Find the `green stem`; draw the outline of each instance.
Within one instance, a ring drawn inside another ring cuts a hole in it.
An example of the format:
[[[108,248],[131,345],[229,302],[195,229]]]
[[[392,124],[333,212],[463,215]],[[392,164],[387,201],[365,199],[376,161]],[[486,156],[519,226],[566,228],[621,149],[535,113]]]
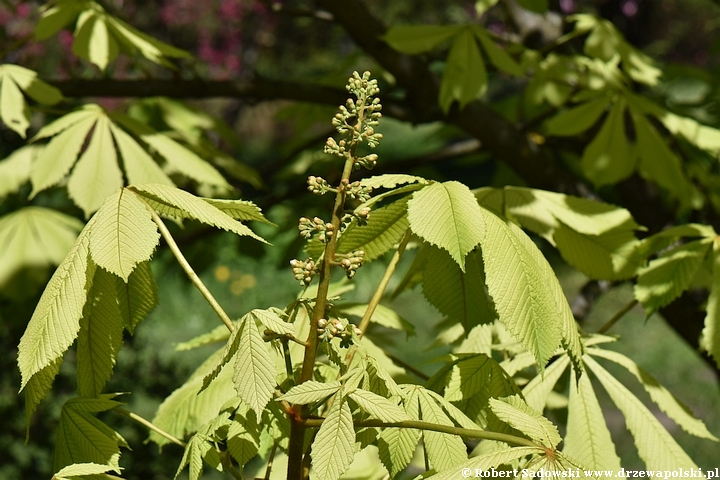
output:
[[[198,289],[215,312],[231,333],[235,330],[235,326],[227,314],[214,297],[193,269],[180,250],[169,231],[162,220],[152,208],[148,206],[153,220],[158,227],[161,234],[180,265],[196,288]]]
[[[272,467],[278,444],[274,442],[270,452],[268,462],[265,473],[264,480],[269,480],[272,469]]]
[[[519,446],[527,446],[539,448],[544,448],[526,438],[513,435],[487,431],[478,429],[470,429],[413,420],[397,422],[383,422],[379,420],[370,419],[372,420],[355,421],[354,426],[359,428],[362,427],[385,428],[411,428],[426,431],[433,431],[441,433],[451,434],[469,438],[499,441]],[[307,427],[312,428],[318,428],[323,424],[324,419],[309,419],[304,422]]]
[[[218,451],[224,471],[228,472],[231,476],[237,480],[244,480],[244,478],[239,470],[233,465],[232,460],[230,454],[228,450],[222,451],[218,450]]]
[[[370,323],[371,319],[385,292],[391,278],[394,273],[408,243],[411,237],[411,231],[408,229],[403,236],[380,281],[373,295],[361,320],[358,327],[361,332],[361,336],[364,335]],[[345,359],[345,364],[350,365],[357,349],[354,345],[348,352]]]
[[[184,448],[186,447],[186,443],[161,429],[149,421],[140,416],[121,407],[118,406],[113,408],[113,410],[119,413],[128,417],[160,435],[174,443]]]
[[[624,306],[597,331],[597,333],[602,334],[609,330],[612,326],[634,307],[638,304],[638,300],[633,299]]]

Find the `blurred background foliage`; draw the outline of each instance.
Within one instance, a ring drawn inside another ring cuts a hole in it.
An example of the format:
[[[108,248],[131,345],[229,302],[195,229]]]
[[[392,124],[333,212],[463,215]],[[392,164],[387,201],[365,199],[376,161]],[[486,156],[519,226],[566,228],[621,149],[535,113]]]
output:
[[[43,79],[96,78],[100,77],[124,79],[165,78],[207,79],[298,78],[329,85],[342,85],[350,71],[377,68],[338,27],[321,17],[313,17],[312,2],[281,2],[253,0],[108,0],[101,2],[107,10],[145,32],[194,54],[197,58],[190,68],[172,72],[146,61],[122,56],[104,73],[71,53],[72,34],[66,31],[44,42],[25,41],[32,34],[41,2],[0,1],[0,41],[5,63],[17,63],[37,71]],[[190,224],[172,229],[187,257],[230,314],[237,318],[251,309],[287,304],[300,290],[288,269],[288,260],[302,255],[295,225],[299,216],[312,216],[328,208],[323,201],[306,194],[304,177],[309,173],[332,179],[336,169],[320,147],[330,132],[334,108],[279,100],[257,103],[229,98],[190,102],[222,121],[221,128],[208,136],[214,145],[258,171],[254,181],[242,174],[229,180],[242,191],[242,197],[260,205],[277,227],[253,226],[274,245],[269,247]],[[549,11],[561,14],[591,12],[608,19],[635,45],[659,61],[664,73],[660,85],[647,92],[668,109],[720,128],[720,6],[708,0],[548,0]],[[182,383],[212,347],[176,352],[175,345],[214,328],[218,321],[198,292],[193,289],[167,250],[159,250],[152,263],[160,290],[160,305],[132,336],[126,337],[109,390],[134,392],[124,398],[131,410],[150,419],[161,401]],[[35,413],[26,444],[23,398],[17,395],[20,378],[16,365],[17,345],[51,269],[39,268],[20,272],[0,289],[0,408],[0,479],[47,478],[52,470],[52,436],[63,400],[74,394],[73,351],[69,351],[51,394]],[[477,144],[457,128],[438,123],[416,125],[385,119],[380,127],[386,138],[378,149],[384,171],[403,171],[439,180],[460,179],[472,188],[525,183],[508,168],[477,149]],[[716,372],[656,315],[646,319],[638,306],[610,331],[626,340],[615,345],[667,386],[718,434],[720,430],[720,394]],[[393,306],[417,327],[415,337],[385,335],[388,349],[428,374],[437,367],[427,361],[446,351],[441,347],[425,350],[437,335],[435,327],[441,316],[415,289],[396,298]],[[183,452],[172,444],[160,454],[154,445],[143,446],[148,432],[108,412],[103,419],[120,432],[135,450],[121,459],[126,479],[171,479]],[[474,2],[455,0],[432,2],[367,0],[371,10],[387,24],[477,22]],[[629,284],[602,284],[603,293],[592,306],[581,325],[593,332],[633,297]],[[106,107],[130,106],[130,113],[161,128],[171,120],[190,130],[200,128],[177,117],[164,118],[153,102],[100,98],[94,100]],[[666,426],[703,469],[717,466],[717,446],[691,437],[668,421]],[[547,244],[537,240],[554,265],[571,302],[587,284],[587,279],[566,265]],[[620,413],[610,426],[625,467],[641,467]],[[492,78],[487,98],[499,112],[518,101],[519,86]],[[82,213],[59,188],[40,193],[31,204],[51,207],[81,219]],[[364,267],[347,299],[366,302],[382,266],[371,264]],[[0,159],[25,144],[18,135],[4,127],[0,128]],[[0,216],[29,204],[29,186],[0,202]],[[498,35],[513,30],[502,13],[491,9],[482,22]],[[645,395],[632,379],[619,375],[641,399]],[[44,115],[35,128],[59,114],[49,108]],[[411,259],[405,258],[400,272],[405,272]],[[539,41],[528,36],[526,45]]]

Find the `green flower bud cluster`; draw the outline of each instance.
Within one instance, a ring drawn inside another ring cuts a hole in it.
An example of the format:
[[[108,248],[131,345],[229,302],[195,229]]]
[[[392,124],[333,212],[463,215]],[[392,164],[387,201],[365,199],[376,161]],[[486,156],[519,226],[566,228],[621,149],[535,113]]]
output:
[[[309,176],[307,180],[308,186],[308,190],[315,194],[322,195],[330,191],[335,191],[335,189],[331,187],[327,181],[321,177]]]
[[[382,134],[377,133],[373,130],[380,122],[382,106],[379,99],[371,97],[379,92],[376,79],[370,80],[370,72],[365,72],[361,77],[358,73],[354,72],[346,87],[357,99],[348,99],[345,105],[339,107],[340,112],[333,117],[332,123],[340,134],[345,138],[338,142],[329,137],[323,150],[327,153],[345,157],[349,154],[350,147],[365,142],[372,148],[376,147],[382,138]],[[369,169],[375,166],[377,162],[377,155],[373,154],[356,159],[355,168],[365,167]]]
[[[351,199],[356,199],[361,202],[365,202],[370,199],[370,194],[373,190],[372,187],[368,187],[362,186],[360,181],[355,181],[351,183],[348,179],[342,179],[342,186],[345,190],[347,197]]]
[[[318,326],[317,330],[321,340],[329,341],[336,337],[340,338],[343,343],[352,341],[352,335],[359,336],[363,334],[358,327],[350,323],[347,319],[340,318],[329,320],[322,318],[318,321]]]
[[[309,258],[304,261],[294,259],[290,261],[290,264],[296,280],[299,280],[301,286],[306,286],[310,284],[313,278],[317,273],[317,268],[312,258]]]
[[[328,241],[332,236],[334,232],[334,227],[331,223],[327,223],[318,217],[315,217],[311,220],[305,217],[300,218],[298,227],[300,234],[303,238],[309,239],[316,233],[318,233],[318,240],[324,243]]]
[[[345,255],[341,255],[342,260],[340,260],[339,265],[345,270],[347,278],[350,279],[354,277],[356,270],[360,268],[362,265],[365,254],[364,250],[357,250]]]

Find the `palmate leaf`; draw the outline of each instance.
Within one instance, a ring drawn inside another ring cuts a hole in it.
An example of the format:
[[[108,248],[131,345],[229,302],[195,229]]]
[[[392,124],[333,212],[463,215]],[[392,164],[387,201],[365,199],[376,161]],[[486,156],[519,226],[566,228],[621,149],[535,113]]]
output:
[[[546,134],[556,136],[575,136],[584,132],[594,125],[605,111],[610,99],[605,96],[601,96],[581,104],[562,111],[545,122]]]
[[[489,60],[496,68],[508,74],[515,76],[524,76],[524,71],[520,65],[504,50],[499,47],[491,38],[487,30],[477,25],[473,25],[473,31]]]
[[[707,308],[707,312],[701,336],[700,345],[710,355],[715,359],[716,364],[720,365],[720,246],[716,240],[713,244],[712,283]]]
[[[544,449],[532,447],[517,447],[485,454],[475,457],[452,468],[427,477],[436,480],[451,480],[456,479],[458,475],[458,471],[463,471],[468,468],[471,472],[480,471],[486,471],[506,465],[510,465],[512,462],[530,455],[541,455],[546,453]]]
[[[636,137],[636,142],[639,159],[638,168],[642,174],[670,192],[682,202],[689,202],[691,195],[691,186],[683,171],[680,158],[670,149],[665,140],[657,130],[652,126],[643,113],[638,111],[631,106],[630,110]]]
[[[406,332],[407,335],[415,335],[415,329],[414,325],[402,317],[394,310],[378,303],[371,318],[371,322],[380,325],[384,327]],[[344,304],[342,305],[336,305],[340,313],[344,316],[354,316],[359,318],[363,317],[368,307],[368,304]]]
[[[203,198],[203,200],[220,210],[227,215],[236,220],[245,221],[259,221],[271,225],[275,225],[266,218],[262,213],[261,209],[253,203],[249,201],[220,199]]]
[[[635,276],[636,272],[644,263],[644,258],[638,254],[637,249],[639,242],[632,230],[624,229],[615,229],[599,235],[589,235],[579,233],[564,224],[560,224],[555,230],[554,239],[563,259],[589,277],[594,279],[613,280],[625,279]]]
[[[116,401],[112,400],[112,395],[104,395],[99,398],[72,398],[65,403],[62,409],[57,429],[54,462],[53,470],[57,471],[69,465],[79,463],[94,463],[119,468],[120,446],[127,447],[125,440],[115,431],[96,418],[92,414],[109,410],[121,404]]]
[[[177,351],[184,351],[215,343],[221,342],[226,343],[230,335],[230,333],[225,325],[219,325],[209,332],[197,336],[187,341],[176,344],[174,349]]]
[[[79,231],[83,228],[83,223],[74,218],[50,209],[39,207],[26,207],[0,218],[0,252],[0,289],[4,287],[11,278],[23,268],[43,268],[61,263],[63,259],[72,246],[76,239]]]
[[[29,437],[29,432],[31,424],[31,418],[40,402],[44,399],[51,388],[53,382],[59,371],[62,361],[62,357],[59,357],[49,365],[45,367],[31,377],[24,389],[26,421],[26,442]]]
[[[463,272],[447,253],[435,247],[428,247],[428,253],[425,259],[423,275],[423,293],[429,302],[452,321],[460,323],[467,333],[476,325],[490,323],[497,317],[492,301],[488,296],[484,280],[482,257],[479,251],[472,252],[466,256],[466,268]]]
[[[221,463],[219,455],[213,442],[213,438],[209,435],[204,433],[197,433],[191,437],[185,449],[184,454],[174,478],[177,479],[185,466],[189,466],[189,476],[190,480],[200,480],[203,470],[203,460],[207,461],[211,466],[216,467]]]
[[[615,472],[619,471],[621,465],[601,408],[598,401],[588,375],[581,375],[577,381],[571,381],[568,409],[567,430],[564,442],[563,453],[575,459],[587,468],[609,470]]]
[[[415,451],[417,447],[420,436],[419,430],[400,428],[387,428],[382,431],[378,437],[378,449],[380,460],[393,478],[408,466],[413,457]]]
[[[347,395],[358,404],[362,410],[374,417],[384,422],[390,422],[388,423],[410,420],[410,418],[402,408],[392,401],[388,399],[369,391],[358,388]]]
[[[114,146],[108,120],[105,115],[99,115],[95,124],[94,131],[87,148],[81,155],[68,181],[67,187],[69,195],[77,205],[81,207],[85,213],[86,217],[98,209],[105,199],[115,191],[123,186],[122,173],[118,165],[117,153]]]
[[[122,345],[124,324],[117,299],[117,286],[118,278],[98,267],[93,278],[92,288],[88,291],[88,298],[80,324],[77,352],[77,372],[78,392],[79,396],[95,398],[99,396],[112,373],[117,355]]]
[[[266,243],[263,239],[258,236],[247,227],[204,200],[180,189],[158,184],[142,184],[129,187],[134,191],[140,193],[143,197],[144,201],[157,211],[160,215],[176,219],[189,218],[244,236],[250,236],[261,242]]]
[[[541,371],[563,339],[563,334],[572,336],[565,339],[566,343],[577,344],[570,338],[577,336],[577,330],[573,331],[568,326],[572,321],[572,314],[552,269],[533,242],[518,228],[512,224],[507,224],[492,213],[484,210],[485,234],[481,245],[488,290],[503,325],[534,355]]]
[[[317,433],[312,445],[312,467],[313,477],[322,480],[337,480],[348,468],[352,462],[355,451],[355,433],[353,425],[352,414],[346,400],[337,396],[328,414]]]
[[[251,459],[257,455],[260,444],[260,437],[261,425],[257,422],[255,417],[246,406],[241,405],[234,417],[227,434],[227,444],[228,450],[241,467],[248,463]]]
[[[479,244],[483,237],[484,223],[484,216],[476,200],[468,188],[459,182],[452,181],[443,183],[434,183],[414,193],[412,198],[408,203],[408,217],[412,231],[429,243],[447,250],[463,271],[465,271],[465,256]]]
[[[214,381],[205,389],[201,391],[204,377],[211,372],[223,355],[223,349],[219,349],[199,366],[186,382],[163,401],[159,408],[152,422],[160,428],[178,438],[182,438],[188,433],[194,432],[203,425],[213,419],[228,400],[236,396],[232,378],[233,370],[227,366],[221,369]],[[150,431],[150,439],[161,446],[170,442],[166,438]]]
[[[21,391],[25,387],[33,376],[59,359],[74,341],[80,328],[80,320],[83,314],[83,309],[96,267],[89,254],[89,233],[92,229],[95,220],[91,220],[79,236],[70,251],[54,273],[40,299],[18,347],[18,365],[22,374]]]
[[[106,473],[110,471],[115,471],[116,473],[120,473],[120,468],[109,465],[104,465],[93,463],[78,463],[63,468],[54,474],[51,480],[75,480],[79,477],[83,477],[85,476]]]
[[[429,51],[449,40],[454,36],[464,27],[458,26],[420,25],[402,25],[393,27],[381,38],[394,49],[400,52],[413,55]]]
[[[697,270],[711,247],[712,240],[704,239],[690,242],[667,252],[652,261],[644,268],[639,271],[637,283],[634,288],[635,298],[642,303],[648,315],[671,302],[688,288]]]
[[[358,250],[365,251],[364,260],[371,261],[381,256],[395,246],[400,240],[408,228],[409,224],[406,213],[408,200],[404,198],[388,205],[372,211],[366,225],[360,226],[355,217],[342,233],[339,238],[337,246],[337,253],[348,253]]]
[[[118,299],[120,311],[125,327],[131,334],[134,333],[135,328],[139,322],[145,318],[154,308],[158,302],[158,288],[150,267],[149,262],[142,262],[136,266],[128,278],[127,282],[116,282]]]
[[[511,396],[498,399],[490,398],[489,405],[495,415],[500,419],[526,435],[535,441],[550,449],[554,449],[562,440],[557,430],[557,427],[535,410],[528,406],[522,398],[518,395]]]
[[[52,105],[59,102],[63,97],[59,90],[38,79],[36,72],[16,65],[5,64],[0,66],[0,117],[5,125],[18,133],[21,137],[25,138],[27,129],[30,124],[30,109],[24,97],[23,92],[37,102],[48,105]]]
[[[453,435],[430,431],[423,431],[423,440],[426,453],[430,466],[438,471],[453,467],[467,460],[466,447],[461,437]],[[427,422],[451,426],[455,425],[445,412],[431,392],[418,387],[417,393],[420,409],[420,419]]]
[[[121,189],[105,200],[95,217],[97,225],[90,233],[90,251],[95,263],[127,282],[131,273],[137,264],[149,260],[159,241],[159,235],[156,224],[152,220],[151,214],[146,205],[133,190]]]
[[[129,184],[144,183],[152,183],[173,186],[176,185],[145,150],[128,134],[123,130],[111,122],[110,129],[117,144],[118,149],[123,159],[123,164]]]
[[[718,441],[716,437],[709,432],[703,422],[695,417],[686,406],[677,399],[650,374],[626,356],[614,351],[595,348],[591,348],[586,351],[591,355],[607,359],[622,366],[635,376],[656,405],[670,418],[689,434],[702,438]]]
[[[390,189],[402,184],[412,183],[429,184],[428,180],[417,176],[405,174],[385,174],[381,175],[369,177],[360,180],[361,185],[375,189],[380,188],[385,188]]]
[[[440,88],[439,105],[446,114],[454,101],[457,100],[461,109],[484,93],[487,86],[487,71],[472,29],[463,27],[461,31],[456,37],[448,54]]]
[[[31,145],[27,145],[16,150],[7,157],[0,161],[0,178],[2,178],[2,182],[0,182],[0,199],[3,199],[9,195],[18,191],[22,185],[30,179],[31,165],[41,147]]]
[[[276,383],[275,362],[269,345],[264,342],[252,318],[246,315],[237,327],[239,340],[234,367],[233,381],[237,392],[240,397],[248,406],[254,410],[259,421],[266,405],[271,400]]]
[[[277,400],[283,400],[295,404],[305,405],[324,400],[339,391],[343,384],[338,381],[327,383],[312,381],[307,381],[299,385],[296,385],[283,395],[277,398]]]
[[[528,406],[539,412],[544,411],[548,398],[556,384],[569,365],[570,361],[569,357],[563,356],[554,361],[545,371],[544,375],[535,377],[523,387],[522,394]]]
[[[581,159],[581,165],[584,173],[596,186],[600,186],[615,183],[629,176],[635,170],[636,155],[628,143],[625,130],[625,103],[624,99],[618,99],[614,104],[604,123],[597,135],[586,148]]]
[[[698,468],[690,458],[676,442],[670,434],[646,407],[624,386],[589,356],[585,356],[584,361],[589,370],[596,376],[607,392],[612,400],[624,415],[628,429],[634,437],[639,456],[645,463],[648,470],[675,470],[679,468],[694,469]]]

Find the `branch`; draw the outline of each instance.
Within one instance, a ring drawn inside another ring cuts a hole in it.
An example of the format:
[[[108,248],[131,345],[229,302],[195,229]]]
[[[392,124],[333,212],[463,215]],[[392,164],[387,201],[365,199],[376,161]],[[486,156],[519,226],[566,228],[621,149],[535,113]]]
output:
[[[223,81],[188,79],[155,79],[133,80],[100,79],[90,80],[81,79],[63,80],[44,80],[49,84],[59,89],[64,96],[73,98],[88,97],[99,97],[122,98],[162,96],[172,98],[186,98],[201,99],[218,97],[244,99],[255,102],[281,99],[330,105],[336,107],[345,103],[348,94],[344,89],[292,81],[279,81],[260,78],[253,81]],[[383,114],[402,120],[409,120],[412,116],[405,106],[398,102],[387,101],[383,102]]]

